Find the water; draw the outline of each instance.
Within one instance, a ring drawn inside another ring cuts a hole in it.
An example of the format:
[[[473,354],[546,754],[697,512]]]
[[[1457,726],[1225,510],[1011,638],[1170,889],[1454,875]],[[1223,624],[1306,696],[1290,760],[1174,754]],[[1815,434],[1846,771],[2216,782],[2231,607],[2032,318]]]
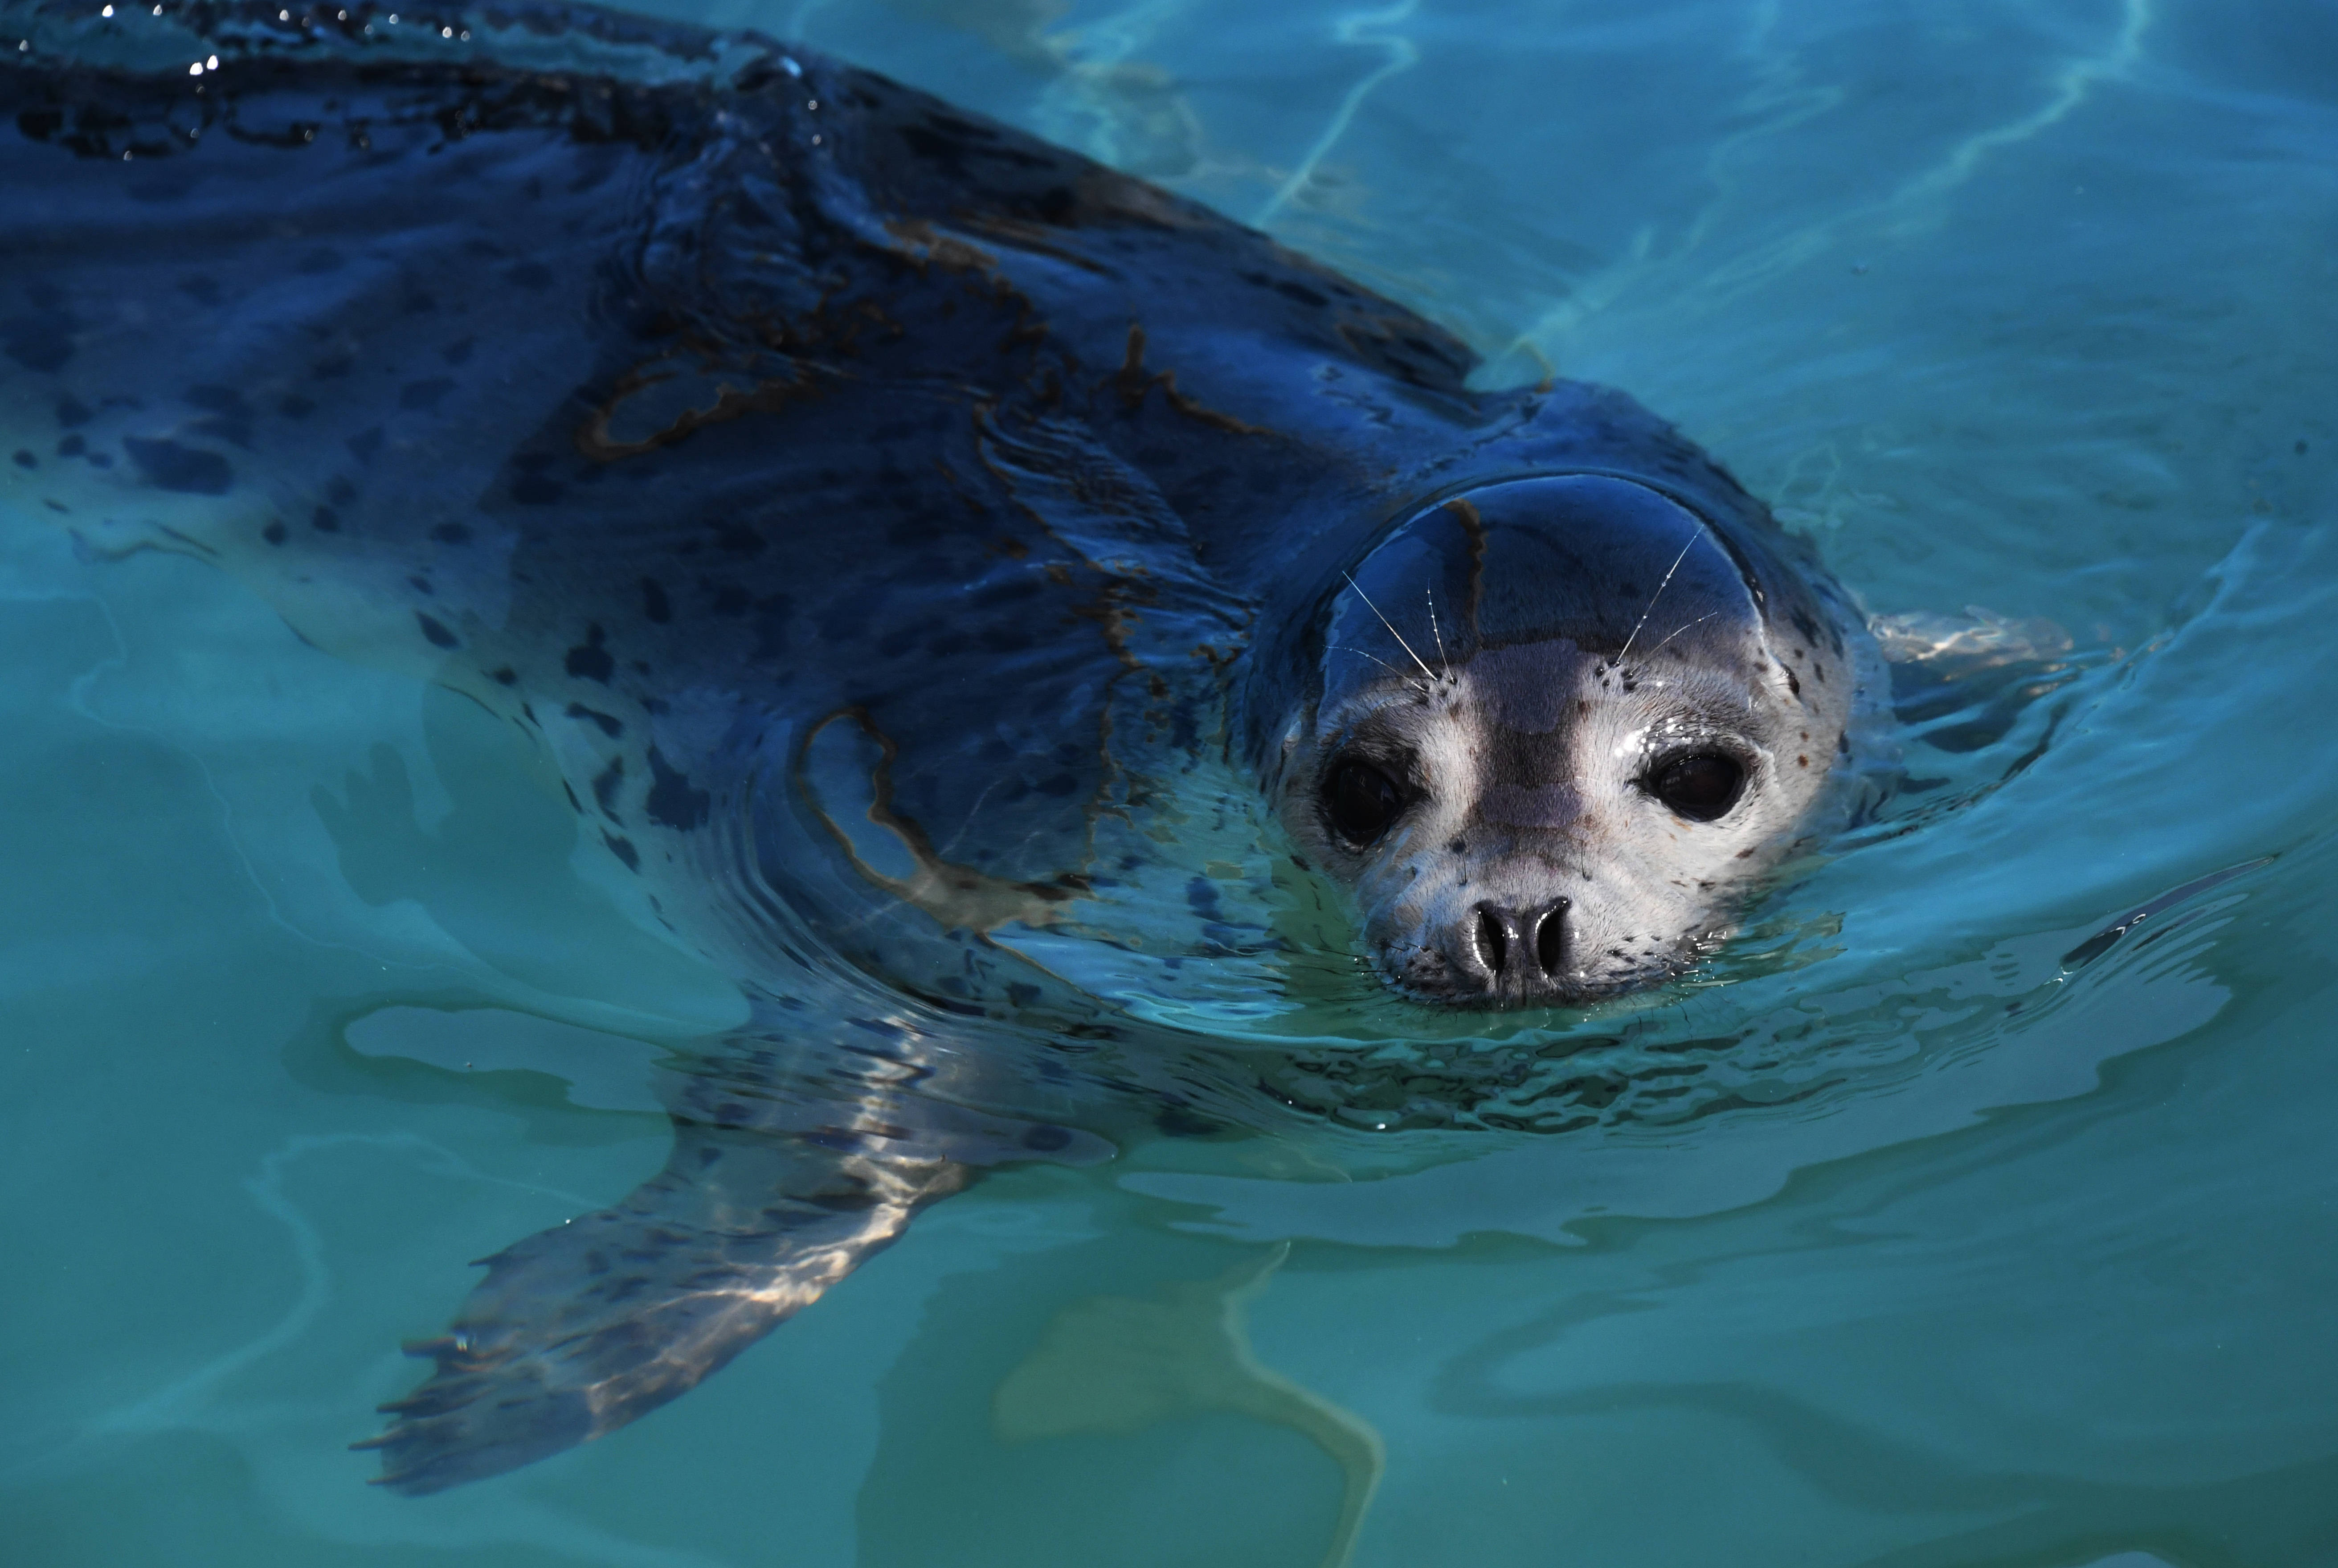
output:
[[[0,528],[5,995],[0,1563],[1313,1563],[1351,1532],[1355,1563],[2316,1564],[2338,1556],[2337,1175],[2326,1152],[2338,1080],[2326,1048],[2337,690],[2321,650],[2337,606],[2338,22],[2312,5],[1390,6],[845,5],[672,10],[793,35],[1164,181],[1432,313],[1486,353],[1489,385],[1558,373],[1624,386],[1716,451],[1878,612],[1987,610],[2068,627],[2073,657],[1998,704],[1979,686],[1911,703],[1910,772],[1938,780],[1761,909],[1737,955],[1639,1013],[1654,1031],[1524,1079],[1567,1132],[1504,1132],[1488,1053],[1542,1039],[1531,1027],[1420,1027],[1285,962],[1286,1006],[1237,1014],[1208,993],[1153,998],[1164,1027],[1205,1020],[1301,1108],[1256,1115],[1253,1136],[1135,1140],[1104,1165],[1012,1170],[922,1217],[908,1240],[693,1395],[613,1437],[513,1475],[418,1503],[364,1488],[368,1409],[411,1384],[398,1339],[436,1332],[470,1282],[464,1261],[623,1194],[663,1162],[666,1130],[645,1083],[658,1049],[735,1023],[737,986],[634,919],[528,750],[459,699],[316,652],[226,573],[156,554],[102,565],[22,512]],[[2247,865],[2079,961],[2095,934],[2196,877]]]

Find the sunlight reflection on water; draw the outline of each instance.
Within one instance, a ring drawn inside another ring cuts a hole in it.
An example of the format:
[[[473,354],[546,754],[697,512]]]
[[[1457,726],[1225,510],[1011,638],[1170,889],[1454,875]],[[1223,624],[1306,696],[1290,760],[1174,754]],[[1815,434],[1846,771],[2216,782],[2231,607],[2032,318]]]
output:
[[[1215,1093],[1258,1101],[1260,1134],[1135,1141],[1109,1165],[1011,1171],[941,1208],[822,1307],[650,1422],[525,1473],[420,1504],[369,1493],[347,1443],[407,1377],[392,1346],[438,1328],[476,1256],[629,1188],[663,1156],[643,1056],[735,1024],[744,1004],[722,973],[656,936],[508,741],[451,699],[319,655],[224,576],[180,560],[83,561],[36,517],[0,533],[9,748],[5,1161],[14,1204],[0,1534],[56,1561],[356,1562],[424,1547],[448,1563],[1315,1563],[1356,1484],[1327,1447],[1205,1392],[1227,1365],[1260,1368],[1385,1446],[1355,1563],[1594,1562],[2313,1564],[2329,1534],[2338,1468],[2338,1362],[2321,1318],[2334,1278],[2326,1007],[2332,685],[2338,319],[2338,34],[2323,7],[2092,4],[1278,6],[723,0],[665,15],[792,36],[1076,145],[1269,230],[1453,327],[1486,355],[1488,386],[1558,374],[1620,384],[1715,450],[1878,612],[1983,608],[2068,628],[2072,672],[2008,718],[1950,710],[1910,740],[1909,773],[1937,783],[1770,901],[1713,975],[1575,1024],[1412,1024],[1331,945],[1187,969],[1041,931],[1015,940],[1160,1030],[1217,1038]],[[1001,1437],[994,1400],[1064,1366],[1066,1334],[1232,1280],[1246,1338],[1172,1362],[1157,1419],[1116,1428],[1051,1407]],[[1211,849],[1229,906],[1305,932],[1310,889],[1245,862],[1240,821]],[[2175,887],[2274,857],[2076,965],[2088,937]],[[1565,1044],[1508,1081],[1502,1056]]]

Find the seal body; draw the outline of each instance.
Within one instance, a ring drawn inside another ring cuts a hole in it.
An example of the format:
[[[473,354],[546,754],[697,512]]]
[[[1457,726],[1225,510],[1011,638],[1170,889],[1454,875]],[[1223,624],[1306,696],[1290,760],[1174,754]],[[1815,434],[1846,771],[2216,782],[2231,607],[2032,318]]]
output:
[[[692,1386],[987,1163],[1108,1153],[1063,1107],[1071,1076],[1145,1087],[1143,1062],[1080,1067],[992,1048],[1007,1029],[1062,1042],[1112,1008],[993,938],[1063,928],[1142,859],[1099,848],[1131,822],[1173,863],[1179,837],[1159,808],[1193,758],[1230,757],[1268,792],[1301,857],[1352,888],[1373,961],[1408,995],[1474,1004],[1591,999],[1675,972],[1724,927],[1733,894],[1801,830],[1844,738],[1856,653],[1840,591],[1717,465],[1624,395],[1576,384],[1476,391],[1468,348],[1422,318],[1192,203],[879,77],[774,43],[555,7],[284,9],[269,5],[14,7],[0,145],[0,445],[8,501],[107,550],[182,549],[235,571],[318,645],[450,684],[543,740],[584,825],[683,936],[724,961],[756,1002],[754,1023],[674,1074],[675,1160],[632,1199],[502,1253],[384,1438],[385,1480],[423,1492],[506,1468],[613,1428]]]

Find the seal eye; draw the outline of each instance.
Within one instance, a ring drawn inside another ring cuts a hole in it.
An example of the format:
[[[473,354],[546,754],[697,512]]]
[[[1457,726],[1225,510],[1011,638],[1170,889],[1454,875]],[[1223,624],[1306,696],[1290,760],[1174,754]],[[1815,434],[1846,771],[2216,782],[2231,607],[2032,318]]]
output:
[[[1698,753],[1667,759],[1649,778],[1648,790],[1677,815],[1696,821],[1712,821],[1726,814],[1737,800],[1745,778],[1745,769],[1733,758],[1714,753]]]
[[[1360,846],[1368,845],[1381,837],[1403,811],[1404,802],[1396,784],[1377,768],[1352,760],[1337,765],[1322,799],[1331,827],[1341,838]]]

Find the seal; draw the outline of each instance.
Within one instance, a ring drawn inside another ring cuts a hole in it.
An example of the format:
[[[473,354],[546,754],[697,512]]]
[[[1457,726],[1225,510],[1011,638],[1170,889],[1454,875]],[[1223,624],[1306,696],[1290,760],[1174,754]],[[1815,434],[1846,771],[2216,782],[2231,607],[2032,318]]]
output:
[[[506,1470],[619,1427],[693,1386],[992,1164],[1109,1157],[1098,1090],[1174,1112],[1185,1088],[1145,1051],[1099,1052],[1121,1010],[1071,976],[1072,953],[1118,909],[1184,925],[1190,955],[1229,965],[1272,946],[1197,877],[1203,778],[1246,777],[1267,849],[1344,887],[1371,965],[1423,1006],[1580,1005],[1681,973],[1724,935],[1745,892],[1819,828],[1857,741],[1868,652],[1843,591],[1716,463],[1625,395],[1580,384],[1477,390],[1470,350],[1424,318],[1195,204],[877,76],[775,42],[556,6],[34,4],[9,8],[25,46],[0,64],[0,177],[13,216],[0,238],[0,495],[108,554],[182,550],[235,572],[319,647],[446,683],[536,738],[565,778],[581,831],[635,880],[646,909],[739,979],[752,1017],[668,1075],[676,1144],[665,1171],[623,1201],[498,1253],[377,1446],[388,1485],[421,1494]]]

